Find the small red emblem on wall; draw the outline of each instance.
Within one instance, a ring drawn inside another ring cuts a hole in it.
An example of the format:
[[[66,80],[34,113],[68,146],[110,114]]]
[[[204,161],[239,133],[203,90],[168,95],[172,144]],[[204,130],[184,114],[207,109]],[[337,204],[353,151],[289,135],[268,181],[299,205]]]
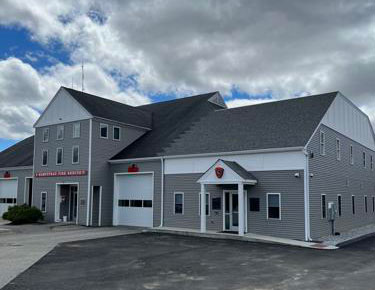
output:
[[[220,167],[216,167],[215,170],[216,175],[218,178],[222,178],[222,177],[224,173],[224,168]]]
[[[136,164],[132,164],[132,165],[128,167],[128,172],[139,172],[139,169],[137,165]]]
[[[10,178],[11,176],[10,172],[8,171],[7,170],[4,174],[4,178]]]

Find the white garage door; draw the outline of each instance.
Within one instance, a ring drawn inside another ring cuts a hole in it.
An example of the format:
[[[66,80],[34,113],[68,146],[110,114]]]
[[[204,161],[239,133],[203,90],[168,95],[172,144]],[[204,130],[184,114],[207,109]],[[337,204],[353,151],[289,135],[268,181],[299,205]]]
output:
[[[3,214],[3,213],[7,211],[9,206],[12,206],[16,204],[17,190],[18,180],[16,179],[0,179],[0,218]]]
[[[124,225],[148,227],[153,227],[153,174],[124,174],[124,175],[115,175],[115,182],[116,184],[114,198],[114,225]]]

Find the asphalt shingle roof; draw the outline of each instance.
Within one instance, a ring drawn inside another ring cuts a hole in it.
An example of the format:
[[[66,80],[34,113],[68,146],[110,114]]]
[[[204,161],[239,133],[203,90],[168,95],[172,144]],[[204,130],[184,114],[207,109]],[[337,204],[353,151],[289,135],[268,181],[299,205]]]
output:
[[[207,101],[218,92],[214,92],[210,93],[184,98],[163,102],[155,103],[138,107],[142,110],[153,114],[153,129],[142,136],[111,159],[123,159],[162,156],[165,154],[165,150],[180,136],[191,127],[194,122],[197,122],[206,115],[222,107]]]
[[[0,168],[14,167],[29,166],[33,166],[34,143],[34,135],[25,139],[6,149],[0,153]]]
[[[257,180],[253,175],[236,162],[232,161],[222,160],[221,161],[234,171],[241,177],[246,180]]]
[[[205,153],[240,151],[262,149],[294,147],[301,146],[305,146],[311,136],[336,96],[338,92],[333,92],[325,94],[266,103],[230,109],[219,110],[212,112],[197,122],[188,130],[166,150],[164,155],[179,155]]]
[[[100,97],[80,91],[75,90],[70,88],[62,87],[68,91],[71,96],[77,101],[92,115],[98,117],[116,121],[127,124],[134,125],[151,129],[152,127],[152,116],[149,112],[141,110],[139,107],[135,107],[131,106],[111,100]]]

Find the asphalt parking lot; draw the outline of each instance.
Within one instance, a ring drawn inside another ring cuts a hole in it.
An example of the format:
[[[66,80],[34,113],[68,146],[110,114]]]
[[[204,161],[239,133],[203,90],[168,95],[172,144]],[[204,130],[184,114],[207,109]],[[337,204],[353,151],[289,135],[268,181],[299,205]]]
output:
[[[33,266],[16,278],[3,289],[91,289],[258,289],[373,289],[375,284],[375,237],[370,238],[335,251],[328,251],[237,241],[219,240],[151,233],[136,234],[85,241],[65,243],[58,246]]]

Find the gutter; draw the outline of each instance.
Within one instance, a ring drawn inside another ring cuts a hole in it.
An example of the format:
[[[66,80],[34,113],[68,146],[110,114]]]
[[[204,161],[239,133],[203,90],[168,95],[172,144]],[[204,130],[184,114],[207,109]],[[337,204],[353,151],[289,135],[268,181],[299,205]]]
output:
[[[160,158],[161,162],[161,210],[160,223],[159,227],[163,227],[164,221],[164,158],[162,157]]]

